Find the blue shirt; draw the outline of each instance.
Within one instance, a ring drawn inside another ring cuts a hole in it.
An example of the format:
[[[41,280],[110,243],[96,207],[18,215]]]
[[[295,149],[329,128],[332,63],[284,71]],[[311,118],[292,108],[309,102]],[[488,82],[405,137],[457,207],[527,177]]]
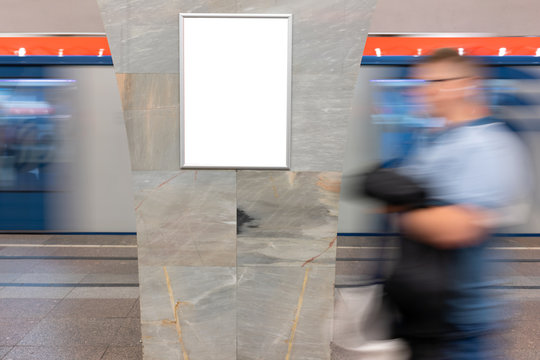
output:
[[[485,209],[494,214],[494,226],[519,220],[520,215],[516,215],[514,209],[526,200],[532,184],[528,172],[528,155],[525,147],[517,135],[504,124],[487,117],[472,122],[464,123],[424,135],[408,158],[398,170],[423,185],[428,192],[428,197],[438,203],[473,206]],[[442,250],[405,238],[402,247],[402,257],[398,263],[394,277],[403,290],[405,306],[418,306],[422,309],[422,299],[440,299],[442,308],[438,314],[443,316],[445,336],[470,336],[483,333],[498,321],[495,304],[488,295],[486,277],[490,270],[484,254],[484,244],[452,250]],[[423,327],[412,324],[412,329],[421,333]],[[415,293],[410,290],[408,295],[405,289],[412,289],[416,286],[419,290]],[[418,311],[416,317],[423,317]],[[426,313],[426,320],[431,315]],[[405,276],[408,271],[411,275]]]
[[[523,214],[515,212],[526,203],[532,185],[528,154],[520,138],[503,123],[493,121],[490,117],[447,128],[424,136],[418,143],[410,156],[398,171],[423,184],[432,198],[445,203],[467,205],[488,209],[498,216],[498,225],[516,223],[523,219]]]

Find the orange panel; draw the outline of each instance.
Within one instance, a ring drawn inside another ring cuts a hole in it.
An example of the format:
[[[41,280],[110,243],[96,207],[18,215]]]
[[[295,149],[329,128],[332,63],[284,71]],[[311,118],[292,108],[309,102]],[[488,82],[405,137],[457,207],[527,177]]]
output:
[[[436,49],[446,47],[459,48],[463,48],[465,55],[486,56],[498,56],[501,48],[506,48],[505,55],[511,55],[534,56],[540,47],[540,37],[464,37],[460,38],[440,37],[378,37],[368,37],[364,51],[364,55],[369,56],[374,56],[378,55],[375,49],[380,49],[380,55],[384,56],[417,55],[425,55]]]
[[[39,55],[48,55],[83,56],[111,56],[107,38],[103,36],[99,37],[55,36],[51,37],[0,37],[0,55],[19,55],[19,49],[24,48],[26,56]]]

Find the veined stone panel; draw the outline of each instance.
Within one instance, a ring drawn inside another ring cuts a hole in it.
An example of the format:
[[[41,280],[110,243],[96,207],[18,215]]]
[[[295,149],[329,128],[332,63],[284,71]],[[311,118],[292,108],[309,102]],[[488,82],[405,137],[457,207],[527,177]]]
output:
[[[288,353],[291,359],[329,359],[335,263],[335,238],[337,229],[338,178],[342,168],[348,123],[350,119],[354,85],[370,17],[377,0],[337,0],[323,1],[301,0],[98,0],[108,37],[123,99],[133,169],[150,171],[133,171],[138,231],[144,351],[144,359],[183,359],[187,348],[191,359],[285,359]],[[270,183],[267,171],[260,179],[251,171],[179,171],[179,97],[177,93],[179,62],[178,15],[180,13],[280,13],[293,15],[293,42],[291,172],[275,171]],[[215,282],[207,281],[203,287],[214,291],[206,297],[209,304],[185,313],[184,320],[198,324],[191,328],[187,324],[184,350],[178,345],[176,325],[159,323],[172,315],[163,283],[156,285],[164,266],[168,268],[172,285],[177,301],[193,301],[193,292],[205,293],[198,283],[207,273],[217,277]],[[224,333],[215,344],[238,344],[238,349],[232,350],[226,345],[218,358],[212,356],[216,347],[197,335],[215,325],[207,316],[215,316],[231,329],[233,336],[219,325],[214,327]],[[224,288],[233,277],[228,271],[236,266],[236,216],[244,222],[238,237],[238,260],[236,288]],[[236,192],[238,188],[238,200],[248,217],[236,213]],[[225,307],[211,308],[219,298]],[[222,270],[215,272],[204,270],[215,266]],[[251,227],[258,221],[259,228]]]
[[[124,111],[124,118],[128,135],[130,156],[133,170],[179,170],[180,157],[179,152],[180,137],[179,114],[179,81],[178,74],[117,74],[117,80]]]
[[[358,1],[344,0],[317,1],[303,0],[295,1],[277,0],[238,0],[238,12],[293,13],[293,75],[291,171],[342,171],[347,129],[351,116],[353,93],[370,18],[377,0],[362,0]]]
[[[179,33],[178,14],[199,12],[204,13],[236,13],[236,0],[110,0],[98,0],[109,41],[114,62],[117,73],[179,73]]]
[[[335,264],[335,244],[337,229],[337,212],[338,206],[340,173],[332,173],[261,171],[239,171],[237,177],[238,226],[237,247],[238,266],[261,265],[274,265],[299,266],[310,262],[331,266]]]
[[[128,110],[124,111],[124,117],[128,138],[128,143],[130,150],[131,164],[132,170],[175,170],[179,169],[180,156],[179,153],[179,110],[177,105],[173,107],[161,108],[145,110]]]
[[[159,265],[196,266],[236,266],[236,175],[234,171],[219,171],[204,170],[200,171],[152,172],[133,172],[135,192],[139,257],[139,266]]]
[[[160,1],[156,0],[144,1],[140,0],[126,1],[99,0],[117,73],[179,73],[179,59],[178,13],[280,13],[293,15],[293,68],[291,171],[341,171],[348,123],[351,117],[351,105],[355,82],[371,14],[377,0],[337,0],[323,1],[301,0],[292,1],[278,0],[199,1],[191,0]],[[170,170],[181,165],[172,156],[165,161],[139,156],[140,148],[131,149],[133,168],[139,170]],[[180,153],[180,141],[176,138],[156,145],[156,153]],[[123,96],[125,104],[139,106],[140,94],[135,90],[127,90]],[[149,86],[151,92],[170,87],[170,79],[163,79]],[[147,127],[140,131],[158,133],[161,131]],[[155,122],[152,127],[165,125]],[[173,132],[171,136],[177,137],[179,132]]]
[[[350,111],[352,95],[354,90],[353,81],[345,80],[341,74],[328,74],[324,72],[320,74],[298,74],[294,75],[293,92],[292,137],[291,160],[291,170],[298,171],[341,171],[346,142],[346,131],[351,115]]]
[[[348,36],[343,36],[343,45],[346,50],[344,54],[343,63],[343,74],[354,83],[357,77],[365,44],[370,26],[371,19],[379,0],[345,0],[345,8],[346,14],[344,18],[344,22]],[[350,98],[352,101],[352,93]]]
[[[141,74],[122,74],[118,73],[117,76],[118,85],[123,106],[124,111],[135,110],[143,110],[169,108],[178,108],[179,90],[179,74],[153,74],[149,73]]]
[[[292,359],[299,360],[330,360],[330,346],[334,299],[334,291],[333,284],[335,275],[333,267],[306,265],[305,267],[261,266],[238,267],[237,314],[238,320],[237,347],[237,360],[263,359],[268,360]]]
[[[213,359],[218,360],[236,360],[236,267],[217,267],[141,266],[141,285],[153,291],[141,290],[142,328],[145,359],[182,359],[201,360]]]

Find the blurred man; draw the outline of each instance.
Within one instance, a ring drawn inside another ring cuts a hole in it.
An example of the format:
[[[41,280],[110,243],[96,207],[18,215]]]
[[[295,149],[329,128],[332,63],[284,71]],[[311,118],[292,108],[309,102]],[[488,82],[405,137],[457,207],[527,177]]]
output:
[[[484,254],[486,241],[495,227],[516,220],[516,211],[526,198],[529,186],[527,172],[527,154],[518,136],[504,124],[491,118],[482,93],[478,66],[452,49],[440,49],[415,68],[415,77],[424,81],[420,92],[433,117],[445,119],[445,126],[426,135],[409,158],[398,171],[422,185],[430,196],[424,207],[402,213],[399,221],[403,238],[400,258],[392,276],[388,279],[386,290],[398,308],[402,318],[396,330],[411,346],[413,360],[479,360],[496,358],[493,348],[487,341],[487,336],[497,328],[498,322],[494,305],[488,294],[485,277],[489,272]]]

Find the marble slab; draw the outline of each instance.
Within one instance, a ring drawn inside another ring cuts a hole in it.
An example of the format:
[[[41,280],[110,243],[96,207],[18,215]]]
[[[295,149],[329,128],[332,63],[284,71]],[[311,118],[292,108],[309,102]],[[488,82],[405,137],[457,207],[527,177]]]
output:
[[[159,0],[138,0],[132,1],[100,0],[98,1],[111,47],[115,68],[118,73],[179,73],[179,24],[178,17],[179,13],[189,13],[193,12],[232,13],[236,12],[236,0],[210,0],[206,1],[184,0],[163,1]]]
[[[292,117],[293,125],[293,138],[291,154],[291,171],[336,171],[341,172],[343,164],[343,156],[345,149],[345,142],[346,124],[349,118],[347,115],[339,114],[326,114],[322,112],[312,111],[307,112],[295,112]]]
[[[179,123],[179,112],[178,107],[163,108],[146,110],[129,110],[124,112],[132,170],[178,170],[180,166]]]
[[[375,10],[378,0],[344,0],[345,4],[345,10],[346,14],[344,20],[349,35],[343,38],[343,45],[346,50],[344,54],[343,63],[343,75],[357,77],[366,39],[370,28],[371,20]]]
[[[295,74],[322,74],[341,73],[350,66],[350,61],[355,57],[354,61],[359,65],[363,46],[362,36],[366,37],[369,26],[369,20],[377,0],[362,0],[358,1],[344,0],[317,1],[303,0],[289,1],[283,0],[238,0],[238,12],[267,13],[293,13],[293,70]]]
[[[117,74],[118,85],[124,110],[144,110],[162,108],[177,107],[179,103],[179,74],[148,74]]]
[[[120,65],[125,57],[126,50],[122,42],[123,33],[125,32],[126,25],[121,22],[114,24],[105,25],[105,31],[110,50],[113,63],[114,69],[116,73],[122,73],[122,68]],[[107,20],[102,16],[103,21]]]
[[[135,203],[137,222],[139,266],[158,265],[207,266],[236,266],[236,175],[234,171],[200,170],[202,171],[186,170],[175,172],[133,172],[135,188]]]
[[[177,25],[178,13],[227,13],[236,12],[236,0],[171,0],[167,1],[159,0],[97,0],[100,7],[103,20],[106,25],[110,25],[122,23],[129,19],[129,23],[133,25],[146,25],[160,23],[167,25]]]
[[[312,1],[306,0],[286,1],[282,0],[194,1],[179,0],[167,2],[157,0],[147,1],[123,1],[99,0],[117,73],[179,73],[178,44],[178,12],[229,13],[293,13],[293,105],[292,171],[342,171],[347,125],[350,119],[352,94],[370,19],[376,0],[353,1],[349,0]],[[152,108],[175,98],[177,88],[174,77],[169,80],[145,79],[137,79],[141,89],[147,88],[148,93],[132,88],[122,87],[126,109]],[[137,170],[169,169],[175,159],[168,159],[165,154],[153,161],[140,159],[140,149],[134,144],[130,143],[134,149],[132,163]],[[154,145],[155,153],[167,154],[166,143]],[[134,131],[140,137],[152,137],[152,133],[164,130],[145,128],[150,134]]]
[[[356,2],[339,0],[320,2],[306,1],[266,1],[238,0],[239,12],[258,12],[293,13],[293,54],[292,153],[291,171],[342,171],[347,129],[352,113],[352,101],[354,88],[369,23],[369,19],[375,5],[376,0],[367,0]]]
[[[324,360],[330,358],[331,327],[333,310],[333,290],[334,272],[333,268],[309,265],[305,267],[260,266],[252,267],[238,267],[237,317],[238,316],[237,359],[289,359],[304,360],[311,359]]]
[[[98,0],[111,47],[124,107],[133,169],[158,171],[133,171],[139,248],[141,315],[145,359],[183,359],[186,352],[190,359],[283,359],[288,355],[293,359],[329,359],[335,273],[335,245],[340,175],[344,156],[345,142],[358,66],[369,19],[375,0],[288,1],[284,0]],[[293,104],[291,162],[293,172],[265,171],[238,171],[238,182],[233,171],[179,171],[178,84],[178,16],[179,12],[220,13],[293,13]],[[163,265],[167,266],[175,298],[181,302],[181,321],[185,349],[181,349],[171,315],[168,289],[162,278]],[[238,283],[235,269],[238,256]]]
[[[159,20],[147,25],[133,25],[129,22],[123,26],[121,44],[123,48],[123,58],[120,59],[120,64],[117,71],[128,73],[179,73],[179,37],[178,24],[169,25],[161,23]],[[179,13],[172,13],[168,16],[177,17]]]
[[[352,103],[354,90],[355,76],[346,77],[341,74],[296,74],[293,84],[291,171],[342,171],[348,127],[352,116]]]
[[[146,360],[184,360],[183,355],[180,348],[172,344],[152,343],[143,346],[143,359]]]
[[[344,158],[348,125],[351,118],[353,93],[354,89],[354,77],[349,79],[340,74],[296,74],[293,84],[291,171],[341,171]]]
[[[141,322],[148,325],[149,324],[174,321],[174,317],[171,308],[167,285],[162,266],[139,266],[140,307],[141,311]],[[143,336],[144,338],[144,329]]]
[[[258,265],[276,265],[299,266],[312,260],[315,264],[335,266],[335,241],[337,229],[337,220],[340,174],[336,173],[261,171],[239,171],[237,175],[237,194],[238,210],[237,261],[239,266]]]
[[[196,360],[214,359],[219,360],[231,360],[236,358],[236,269],[232,267],[192,267],[166,266],[168,281],[163,267],[154,266],[150,267],[142,266],[141,271],[141,309],[142,337],[146,355],[152,349],[150,358],[170,359],[163,354],[176,354],[187,355],[189,359]],[[171,302],[171,295],[177,308],[178,328]]]
[[[170,182],[172,178],[180,176],[180,171],[132,171],[132,186],[134,191],[135,197],[135,206],[143,199],[142,191],[147,192],[155,188],[163,186]]]
[[[337,114],[349,111],[351,109],[353,98],[356,79],[356,76],[350,79],[346,78],[340,74],[333,74],[321,73],[319,74],[295,74],[292,90],[293,92],[293,108],[294,112],[304,112],[315,111],[327,114]]]

